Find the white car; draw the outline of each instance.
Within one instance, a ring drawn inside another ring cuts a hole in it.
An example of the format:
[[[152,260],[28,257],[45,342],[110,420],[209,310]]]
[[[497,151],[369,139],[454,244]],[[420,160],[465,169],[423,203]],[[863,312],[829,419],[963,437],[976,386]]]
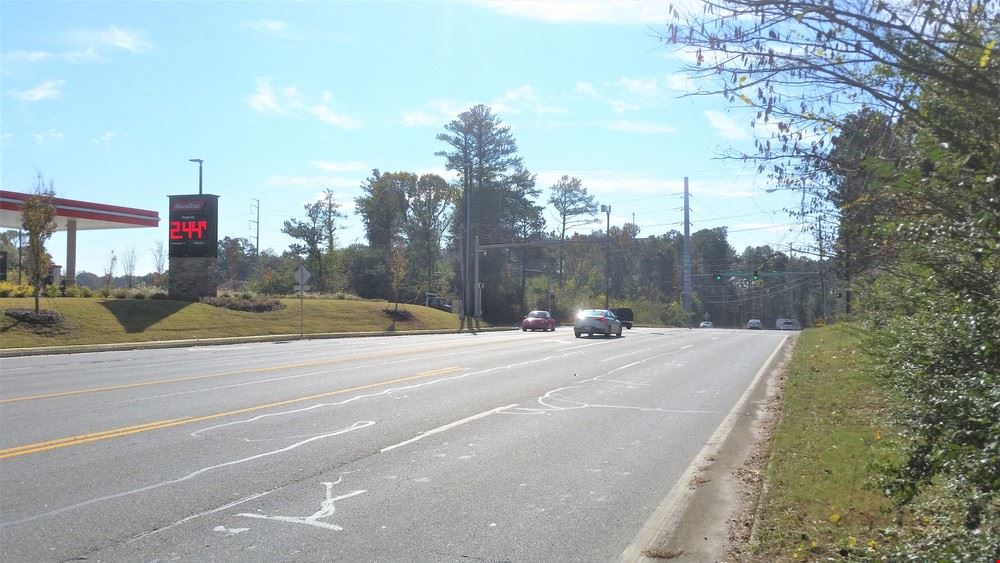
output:
[[[713,323],[709,321],[702,321],[699,326],[699,328],[713,328]]]
[[[574,334],[578,339],[583,333],[587,333],[589,337],[595,334],[603,334],[609,337],[613,334],[620,337],[622,334],[622,323],[611,310],[603,309],[587,309],[579,312],[574,321]]]

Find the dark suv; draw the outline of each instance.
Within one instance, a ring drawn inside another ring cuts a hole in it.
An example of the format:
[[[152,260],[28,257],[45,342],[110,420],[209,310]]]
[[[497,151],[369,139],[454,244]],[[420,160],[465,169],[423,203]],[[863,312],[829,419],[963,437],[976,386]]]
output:
[[[631,329],[633,325],[634,315],[633,310],[629,308],[613,308],[611,310],[614,314],[621,322],[624,328]]]

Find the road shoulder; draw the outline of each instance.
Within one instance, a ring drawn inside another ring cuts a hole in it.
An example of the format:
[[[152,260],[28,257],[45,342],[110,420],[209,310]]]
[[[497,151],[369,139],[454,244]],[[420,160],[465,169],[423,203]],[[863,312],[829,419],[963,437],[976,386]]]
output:
[[[663,524],[654,538],[638,553],[620,560],[650,563],[668,560],[672,562],[744,561],[746,547],[751,537],[760,492],[769,457],[771,436],[780,414],[780,404],[786,371],[797,336],[785,341],[765,368],[764,372],[739,408],[738,420],[716,447],[710,442],[689,473],[685,475],[686,484],[670,504],[669,512],[662,515]]]

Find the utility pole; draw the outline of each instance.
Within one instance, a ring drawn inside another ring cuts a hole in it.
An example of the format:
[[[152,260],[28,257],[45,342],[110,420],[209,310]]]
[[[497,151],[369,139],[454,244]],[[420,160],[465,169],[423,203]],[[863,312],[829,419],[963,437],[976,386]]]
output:
[[[606,213],[607,219],[606,241],[605,264],[605,309],[609,309],[610,277],[610,219],[611,205],[601,205],[600,211]]]
[[[689,206],[689,194],[688,177],[684,177],[684,229],[683,252],[683,280],[682,301],[683,309],[690,319],[691,307],[692,279],[691,264],[690,233]]]
[[[256,219],[250,219],[249,223],[252,229],[256,225],[256,231],[254,247],[255,249],[255,257],[259,257],[259,246],[260,224],[260,212],[259,199],[252,199],[251,212],[256,212]]]
[[[465,310],[465,314],[466,318],[475,315],[475,308],[472,302],[473,289],[471,275],[470,277],[471,262],[470,258],[474,258],[478,261],[478,249],[473,250],[472,246],[471,203],[472,190],[468,179],[464,179],[465,191],[466,215],[465,220],[463,272],[464,298],[463,306]],[[477,254],[470,256],[474,251]]]

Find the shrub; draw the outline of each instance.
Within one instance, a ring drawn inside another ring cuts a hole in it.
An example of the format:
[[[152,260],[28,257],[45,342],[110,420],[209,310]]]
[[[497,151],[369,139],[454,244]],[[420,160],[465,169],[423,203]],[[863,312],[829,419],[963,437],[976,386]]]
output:
[[[286,306],[276,299],[272,298],[238,299],[226,294],[218,297],[203,297],[200,301],[205,304],[236,310],[248,312],[264,312],[282,309]]]
[[[147,295],[146,293],[140,290],[136,290],[131,296],[135,299],[146,299]]]
[[[2,281],[0,284],[0,297],[9,297],[14,291],[16,286],[12,282]]]
[[[93,291],[90,287],[86,286],[74,286],[78,288],[79,297],[88,298],[93,296]]]
[[[129,297],[129,290],[122,288],[118,288],[113,291],[114,297],[118,299],[124,299]]]

